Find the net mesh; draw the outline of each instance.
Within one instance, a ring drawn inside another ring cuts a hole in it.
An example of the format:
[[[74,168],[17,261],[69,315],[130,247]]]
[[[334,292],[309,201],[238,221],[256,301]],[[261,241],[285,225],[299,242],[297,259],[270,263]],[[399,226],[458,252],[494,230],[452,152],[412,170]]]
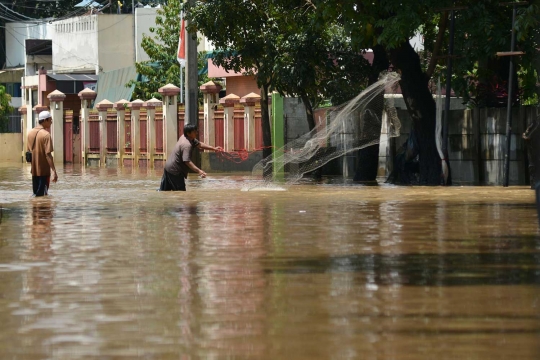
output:
[[[384,97],[385,93],[394,94],[400,77],[395,73],[387,73],[352,100],[335,108],[327,114],[327,120],[321,122],[311,131],[293,141],[289,142],[283,147],[274,151],[273,155],[263,159],[255,165],[252,171],[252,176],[264,180],[260,183],[251,185],[243,190],[281,190],[283,184],[291,185],[298,182],[304,174],[311,172],[321,167],[330,161],[351,152],[379,143],[381,136],[381,130],[389,138],[399,136],[401,126],[394,105],[393,97]]]

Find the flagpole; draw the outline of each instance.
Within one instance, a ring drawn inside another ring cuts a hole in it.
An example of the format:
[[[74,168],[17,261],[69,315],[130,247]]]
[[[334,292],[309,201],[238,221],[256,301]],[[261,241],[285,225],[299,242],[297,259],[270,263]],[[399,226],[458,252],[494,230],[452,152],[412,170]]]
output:
[[[180,76],[180,103],[182,104],[184,103],[183,96],[183,86],[184,88],[183,79],[183,69],[182,64],[179,60]],[[183,13],[181,10],[180,15],[180,29],[182,29]],[[183,35],[180,31],[180,38],[182,38],[182,34]]]
[[[180,67],[180,103],[183,104],[184,104],[183,89],[184,85],[183,78],[183,68],[181,64]]]
[[[179,63],[180,73],[180,103],[184,104],[184,88],[183,71],[185,60],[185,32],[183,15],[183,11],[181,9],[180,16],[180,25],[179,44],[177,54],[177,58]]]

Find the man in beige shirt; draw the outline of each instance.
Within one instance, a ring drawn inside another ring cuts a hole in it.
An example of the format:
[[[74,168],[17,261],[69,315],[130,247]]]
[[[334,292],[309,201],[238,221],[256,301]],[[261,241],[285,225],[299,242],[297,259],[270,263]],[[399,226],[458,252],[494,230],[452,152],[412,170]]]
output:
[[[28,135],[27,146],[27,150],[32,152],[31,172],[32,174],[33,192],[35,196],[43,196],[48,194],[51,172],[53,173],[53,182],[57,182],[58,178],[55,168],[52,155],[53,147],[50,131],[52,120],[51,114],[47,111],[41,111],[38,118],[39,125],[32,129]]]

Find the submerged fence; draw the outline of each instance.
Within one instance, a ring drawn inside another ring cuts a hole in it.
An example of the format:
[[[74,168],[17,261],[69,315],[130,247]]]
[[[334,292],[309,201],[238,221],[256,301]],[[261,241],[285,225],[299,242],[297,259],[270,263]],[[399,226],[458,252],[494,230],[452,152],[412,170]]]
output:
[[[158,167],[163,165],[183,131],[186,122],[184,105],[175,103],[179,89],[170,84],[160,89],[164,101],[152,99],[146,101],[138,100],[131,101],[121,100],[115,103],[105,100],[92,106],[96,93],[88,88],[78,93],[81,100],[80,119],[80,138],[76,145],[73,129],[73,110],[63,109],[63,102],[65,95],[58,91],[49,94],[50,107],[39,106],[34,109],[34,114],[43,109],[50,109],[54,124],[61,124],[59,129],[53,129],[53,140],[55,149],[62,148],[62,156],[65,162],[81,161],[86,165],[96,165],[139,166]],[[262,146],[262,132],[247,125],[251,120],[260,124],[260,105],[253,99],[255,94],[249,94],[248,102],[242,103],[243,98],[236,97],[229,103],[223,104],[218,100],[217,93],[212,90],[204,92],[205,106],[199,110],[196,121],[199,131],[199,140],[212,146],[219,146],[230,151],[235,150],[255,151]],[[20,123],[28,126],[32,121],[25,112],[20,111],[24,119]]]

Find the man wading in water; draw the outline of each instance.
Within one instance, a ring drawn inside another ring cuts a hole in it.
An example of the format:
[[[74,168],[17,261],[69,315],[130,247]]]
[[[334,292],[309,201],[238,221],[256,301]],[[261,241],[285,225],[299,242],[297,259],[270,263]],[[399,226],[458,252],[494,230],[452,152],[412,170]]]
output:
[[[52,122],[52,115],[47,111],[43,111],[39,113],[38,119],[39,125],[31,130],[28,135],[27,146],[27,151],[31,153],[31,167],[33,190],[34,196],[43,196],[48,194],[51,172],[53,173],[52,181],[57,182],[58,178],[52,156],[53,148],[52,140],[50,133],[45,129],[50,129]]]
[[[164,172],[161,180],[160,191],[186,191],[185,179],[188,175],[189,169],[193,170],[202,178],[206,178],[206,173],[195,165],[191,160],[194,147],[203,150],[222,151],[222,147],[213,147],[205,144],[197,140],[198,129],[196,125],[192,124],[187,124],[184,128],[184,135],[181,136],[167,160],[164,168]]]

